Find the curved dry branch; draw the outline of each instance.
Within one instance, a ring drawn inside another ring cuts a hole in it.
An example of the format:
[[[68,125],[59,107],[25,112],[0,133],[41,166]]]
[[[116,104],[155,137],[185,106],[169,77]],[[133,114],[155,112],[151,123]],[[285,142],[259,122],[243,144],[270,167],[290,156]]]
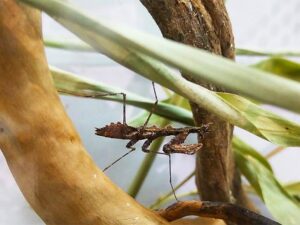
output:
[[[147,225],[170,224],[163,219],[138,204],[130,197],[112,183],[96,166],[82,145],[80,138],[66,114],[53,84],[45,57],[43,43],[41,38],[40,13],[12,0],[0,1],[0,116],[0,146],[12,173],[25,197],[32,207],[47,225],[86,225],[90,224],[113,225],[143,224]]]
[[[185,201],[183,202],[178,202],[163,210],[158,211],[157,213],[164,218],[169,221],[173,221],[182,218],[182,217],[194,215],[194,216],[207,217],[217,219],[221,219],[238,224],[249,225],[280,225],[280,224],[272,220],[258,214],[249,210],[230,203],[211,202],[205,201],[202,202],[198,201]]]

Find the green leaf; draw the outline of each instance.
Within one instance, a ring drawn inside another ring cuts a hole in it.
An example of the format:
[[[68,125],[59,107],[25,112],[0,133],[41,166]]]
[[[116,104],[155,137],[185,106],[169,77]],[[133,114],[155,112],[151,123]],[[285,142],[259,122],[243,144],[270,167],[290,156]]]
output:
[[[295,81],[300,82],[300,64],[283,58],[278,57],[275,57],[268,59],[251,66],[265,71],[271,72],[275,74]]]
[[[300,182],[296,182],[292,183],[284,185],[285,190],[289,192],[291,195],[298,196],[299,199],[300,197]]]
[[[181,107],[185,109],[186,108],[181,106],[184,104],[185,104],[185,99],[180,96],[176,94],[172,94],[174,95],[170,95],[170,97],[162,101],[161,102],[175,106],[175,108],[180,107],[181,109]],[[130,125],[133,126],[137,127],[138,126],[142,126],[145,122],[149,115],[149,112],[145,111],[138,115],[129,122]],[[149,126],[153,125],[164,124],[168,124],[171,122],[169,121],[164,121],[164,120],[161,116],[154,114],[152,114],[149,120],[148,124]],[[192,126],[195,124],[191,123],[190,124],[186,124]],[[177,120],[175,120],[178,122],[181,122]],[[189,110],[188,110],[189,112],[191,111]],[[191,119],[192,121],[192,116]]]
[[[235,154],[237,164],[242,173],[247,179],[264,202],[271,213],[276,219],[284,225],[298,225],[300,220],[300,206],[295,200],[281,185],[276,179],[273,173],[267,168],[265,164],[261,163],[260,158],[257,158],[254,153],[249,152],[250,147],[243,148],[244,145],[234,145],[233,147]]]
[[[237,150],[242,149],[243,153],[244,154],[249,155],[257,160],[263,165],[264,165],[266,169],[267,169],[271,172],[273,172],[272,168],[268,161],[266,160],[264,156],[263,156],[253,148],[249,145],[244,142],[240,139],[235,136],[234,136],[232,140],[232,145],[233,149]]]
[[[102,52],[120,63],[154,81],[171,89],[177,93],[185,97],[219,116],[227,121],[275,143],[287,146],[295,146],[300,145],[300,138],[298,141],[294,139],[298,134],[300,129],[299,125],[283,119],[278,116],[269,116],[267,111],[254,106],[250,108],[250,116],[243,112],[238,110],[239,105],[235,106],[234,103],[240,103],[235,99],[240,99],[243,103],[248,101],[237,96],[230,102],[229,98],[225,99],[219,95],[200,86],[186,80],[179,75],[173,72],[167,67],[161,63],[132,49],[128,50],[127,45],[124,45],[124,37],[109,27],[92,20],[85,16],[77,12],[65,5],[56,1],[51,1],[54,5],[47,5],[48,1],[40,1],[35,4],[41,4],[49,10],[53,10],[52,7],[66,10],[64,15],[70,13],[74,13],[82,19],[78,22],[77,17],[71,16],[74,21],[81,25],[82,20],[86,21],[86,27],[79,26],[72,22],[66,17],[68,21],[64,19],[57,19],[98,50]],[[216,63],[212,67],[220,66],[224,60],[195,49],[178,44],[172,43],[174,48],[174,52],[178,52],[175,46],[179,46],[179,52],[186,53],[184,49],[188,49],[188,53],[192,53],[195,51],[201,55],[193,58],[201,58],[208,64]],[[286,125],[293,135],[291,139],[284,134]],[[141,107],[148,107],[149,110],[150,105],[141,104],[136,101],[131,101],[132,104]],[[213,68],[205,67],[199,73],[212,70],[217,71]],[[229,67],[239,70],[234,63],[230,62]],[[259,122],[266,118],[271,124],[266,124]],[[178,53],[178,57],[185,61],[186,56]],[[165,40],[161,40],[163,45],[167,45],[171,42]],[[212,58],[210,63],[205,59],[208,55]],[[255,110],[255,117],[251,116],[253,107]],[[133,42],[125,38],[129,44]],[[202,66],[194,66],[194,68],[202,68]],[[226,76],[232,72],[227,70]],[[109,36],[113,33],[116,37]],[[276,131],[272,132],[275,125]],[[89,27],[92,23],[95,27]],[[175,115],[172,120],[176,120]],[[273,117],[275,122],[271,121]],[[266,79],[266,83],[270,82]],[[250,120],[254,118],[254,122]]]
[[[144,111],[132,119],[130,120],[129,125],[134,126],[132,127],[137,127],[142,126],[145,122],[150,112]],[[161,122],[163,119],[163,118],[155,114],[153,114],[150,118],[149,123],[148,121],[148,126],[161,124]]]
[[[83,43],[73,42],[68,41],[64,40],[65,41],[58,40],[54,40],[44,39],[44,43],[46,47],[54,48],[73,51],[94,52],[95,52],[95,50],[89,46]],[[281,57],[290,57],[294,56],[296,57],[300,57],[300,53],[298,52],[285,51],[283,52],[270,52],[262,51],[247,49],[240,48],[236,48],[235,53],[236,51],[236,55],[241,56],[260,56]]]
[[[126,93],[126,103],[135,106],[145,109],[149,111],[153,108],[154,101],[129,92],[119,88],[106,85],[100,82],[95,81],[84,78],[58,69],[51,66],[51,71],[54,81],[56,87],[59,92],[71,94],[77,96],[92,95],[102,93]],[[155,112],[163,117],[183,123],[192,125],[194,123],[191,112],[180,107],[175,106],[163,102],[159,102]],[[98,96],[94,98],[120,102],[123,103],[123,99],[121,95],[114,96]]]
[[[300,132],[299,125],[291,121],[285,119],[269,111],[265,110],[261,108],[257,105],[246,99],[239,96],[228,93],[218,93],[225,101],[237,110],[251,122],[255,126],[258,131],[258,135],[272,142],[282,146],[299,146]]]
[[[81,43],[72,42],[68,41],[64,41],[44,40],[44,43],[47,47],[60,49],[65,50],[78,51],[91,52],[95,52],[95,50],[88,45]]]
[[[294,123],[272,113],[259,107],[250,101],[246,99],[236,95],[225,93],[218,93],[210,92],[212,95],[217,96],[225,103],[231,107],[248,121],[250,125],[244,127],[253,133],[274,143],[284,146],[300,146],[300,126]],[[101,92],[118,93],[122,92],[127,93],[127,103],[150,111],[153,105],[153,101],[128,92],[118,88],[102,84],[102,83],[86,79],[64,71],[52,68],[51,70],[53,75],[56,87],[59,91],[63,91],[71,94],[78,95],[89,93]],[[171,120],[193,125],[193,120],[191,112],[186,110],[183,108],[160,102],[156,110],[156,113]],[[111,96],[103,97],[99,96],[98,98],[122,102],[121,96]],[[180,103],[184,103],[184,99],[178,97],[176,101],[183,101]],[[197,90],[195,90],[194,94],[196,97]]]
[[[94,20],[63,2],[55,0],[20,0],[23,2],[28,3],[43,10],[70,29],[86,41],[91,34],[95,38],[101,39],[112,45],[116,43],[115,48],[109,51],[124,51],[125,45],[127,50],[130,50],[129,54],[134,53],[142,54],[153,59],[160,60],[179,69],[196,80],[205,80],[225,87],[235,92],[241,93],[258,100],[273,104],[298,112],[300,112],[300,104],[298,100],[300,97],[300,86],[298,83],[258,70],[237,64],[231,61],[192,47],[181,44],[168,40],[155,37],[130,29],[114,25],[101,23]],[[102,50],[104,54],[108,52],[105,46],[98,46],[98,50]],[[90,41],[93,41],[90,36]],[[252,90],[255,86],[255,91]]]
[[[296,201],[297,201],[299,205],[300,203],[300,182],[295,182],[287,184],[284,185],[284,189],[292,196],[293,196]]]
[[[300,53],[298,52],[289,51],[275,52],[271,52],[258,50],[254,50],[241,48],[237,48],[236,50],[236,54],[240,56],[271,56],[278,57],[282,56],[291,57],[300,57]]]

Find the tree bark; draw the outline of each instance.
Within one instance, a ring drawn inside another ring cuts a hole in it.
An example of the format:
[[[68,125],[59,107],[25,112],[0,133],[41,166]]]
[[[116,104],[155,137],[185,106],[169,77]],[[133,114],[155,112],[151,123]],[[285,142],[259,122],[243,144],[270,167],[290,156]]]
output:
[[[15,180],[29,203],[46,224],[53,225],[115,225],[144,224],[149,225],[170,224],[163,219],[141,206],[135,201],[111,182],[96,166],[82,145],[81,141],[72,124],[65,112],[54,87],[44,54],[44,48],[41,34],[40,13],[13,0],[1,0],[0,5],[0,146]]]
[[[215,54],[221,55],[234,60],[234,41],[230,21],[225,8],[223,0],[141,0],[158,25],[164,37],[209,51]],[[203,200],[228,202],[235,203],[248,208],[254,209],[245,194],[241,186],[240,174],[235,166],[233,155],[231,148],[231,142],[233,130],[233,126],[220,118],[195,104],[191,102],[192,109],[196,125],[212,122],[209,133],[204,139],[199,141],[203,142],[204,146],[197,156],[196,171],[196,182],[200,195]],[[197,83],[211,90],[218,91],[224,91],[221,87],[217,87],[209,83],[203,81]],[[187,74],[182,74],[185,78],[194,82]]]

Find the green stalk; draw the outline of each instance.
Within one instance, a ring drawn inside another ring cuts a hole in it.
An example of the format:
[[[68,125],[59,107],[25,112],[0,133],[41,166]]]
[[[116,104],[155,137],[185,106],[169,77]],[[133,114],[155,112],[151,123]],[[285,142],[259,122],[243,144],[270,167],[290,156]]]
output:
[[[76,96],[83,96],[87,94],[94,95],[92,94],[107,93],[126,93],[126,102],[131,105],[145,109],[151,111],[153,104],[153,99],[144,98],[136,94],[120,88],[102,83],[98,81],[91,80],[53,67],[50,67],[52,75],[54,80],[55,86],[58,91],[63,94],[68,94]],[[178,121],[185,124],[193,125],[194,122],[192,117],[192,113],[180,107],[165,103],[160,101],[156,107],[155,114],[159,115],[168,119]],[[123,99],[121,95],[111,96],[95,96],[96,99],[100,99],[119,102],[123,104]]]
[[[279,52],[272,52],[256,50],[245,49],[241,48],[237,48],[236,51],[236,55],[241,56],[259,56],[282,57],[300,57],[300,52],[285,51]]]
[[[167,87],[209,110],[236,125],[243,127],[247,127],[253,130],[250,123],[235,110],[220,99],[217,95],[213,94],[208,90],[200,86],[187,81],[179,75],[173,73],[166,66],[151,58],[134,50],[133,48],[128,49],[126,44],[122,41],[115,40],[115,37],[120,37],[117,32],[104,25],[90,19],[84,15],[78,12],[69,6],[59,1],[22,0],[22,1],[44,10],[65,26],[82,39],[104,54],[123,65],[148,78],[155,82]],[[82,26],[89,29],[87,31],[82,31]],[[80,26],[76,25],[75,23],[79,24]]]
[[[54,40],[44,39],[44,43],[47,47],[60,49],[74,51],[92,52],[96,52],[96,50],[95,50],[89,46],[83,43],[78,43],[66,41]],[[300,57],[300,52],[285,51],[277,52],[271,52],[258,50],[254,50],[241,48],[236,48],[236,55],[241,56],[253,56],[255,57],[260,56],[264,56],[275,57],[273,56],[280,57]]]
[[[127,193],[134,198],[136,197],[140,190],[152,166],[157,154],[153,153],[148,153],[145,157],[143,161],[128,190]],[[156,140],[155,140],[151,146],[150,149],[151,152],[158,152],[164,140],[164,138],[160,138]],[[170,104],[179,105],[181,105],[184,99],[181,96],[174,94],[170,101]],[[164,127],[170,123],[170,121],[165,119],[160,119],[157,125],[160,127]]]
[[[266,133],[270,129],[256,129],[261,127],[261,123],[255,125],[247,119],[253,115],[251,114],[244,115],[232,105],[227,103],[228,99],[224,100],[220,95],[212,92],[200,86],[187,81],[179,75],[174,73],[165,66],[157,61],[159,59],[172,65],[191,76],[199,76],[198,79],[208,80],[213,83],[213,80],[223,86],[238,92],[257,96],[257,99],[268,102],[274,101],[281,106],[298,111],[300,107],[298,99],[300,98],[300,85],[295,82],[257,70],[237,64],[222,58],[206,53],[203,51],[166,40],[149,36],[133,30],[120,27],[116,30],[115,26],[108,25],[98,22],[79,12],[70,6],[59,1],[51,0],[21,0],[24,2],[29,3],[44,10],[58,21],[96,49],[106,55],[125,66],[146,77],[180,94],[204,108],[231,123],[258,135],[266,137],[262,133]],[[244,101],[241,97],[235,96],[234,103]],[[284,146],[285,143],[276,143]],[[275,140],[273,137],[271,141]]]
[[[44,40],[44,45],[45,43],[46,47],[55,48],[65,50],[76,51],[91,52],[95,52],[95,50],[89,46],[85,44],[81,43],[74,43],[67,41],[60,41],[48,40]]]
[[[156,154],[154,153],[147,153],[140,167],[131,184],[128,189],[127,193],[134,198],[137,196],[149,172],[156,157]],[[150,148],[150,151],[153,152],[158,152],[164,140],[164,138],[159,138],[153,142]],[[164,123],[159,124],[162,125],[166,125],[170,122],[166,120],[163,120]]]

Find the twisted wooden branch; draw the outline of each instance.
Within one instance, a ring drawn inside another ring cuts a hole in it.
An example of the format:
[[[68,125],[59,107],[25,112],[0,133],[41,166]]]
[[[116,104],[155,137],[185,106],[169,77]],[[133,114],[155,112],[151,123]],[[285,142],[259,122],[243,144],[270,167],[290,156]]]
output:
[[[193,46],[204,49],[234,60],[234,41],[230,22],[224,4],[223,0],[140,0],[152,16],[159,27],[164,37]],[[218,201],[236,203],[240,205],[254,210],[254,208],[246,196],[241,186],[240,174],[235,165],[231,148],[231,143],[233,126],[204,109],[193,103],[191,103],[195,121],[197,125],[213,122],[210,133],[206,137],[204,141],[202,150],[198,153],[197,158],[196,178],[198,189],[202,199],[212,201]],[[198,84],[215,91],[224,91],[223,89],[203,81]],[[186,79],[193,80],[186,74],[182,74]]]
[[[164,210],[157,211],[157,214],[169,221],[173,221],[182,218],[182,217],[194,215],[195,216],[206,217],[218,219],[223,219],[227,221],[242,225],[280,225],[280,224],[272,220],[258,214],[249,210],[230,203],[211,202],[205,201],[202,202],[198,201],[185,201],[183,202],[178,202],[170,206]]]
[[[13,0],[0,0],[0,147],[6,159],[10,169],[19,187],[27,200],[39,216],[49,225],[130,225],[134,224],[155,225],[159,224],[164,225],[169,223],[149,210],[145,209],[110,181],[97,167],[84,148],[79,137],[65,111],[60,101],[49,72],[47,62],[45,58],[43,42],[41,36],[40,13]]]

